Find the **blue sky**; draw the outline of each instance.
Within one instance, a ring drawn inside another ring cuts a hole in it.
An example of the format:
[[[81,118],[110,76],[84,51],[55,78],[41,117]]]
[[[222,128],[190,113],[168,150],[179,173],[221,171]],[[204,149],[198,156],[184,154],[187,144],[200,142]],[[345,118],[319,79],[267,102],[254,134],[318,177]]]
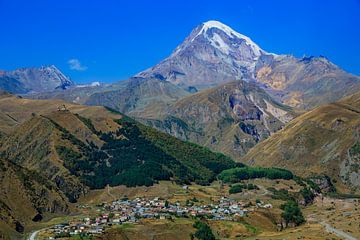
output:
[[[169,55],[172,51],[191,31],[197,25],[208,20],[218,20],[228,25],[239,32],[248,36],[266,51],[277,53],[287,53],[300,57],[304,55],[323,55],[347,71],[360,75],[360,0],[306,0],[300,1],[278,0],[269,1],[265,0],[224,0],[220,1],[206,0],[159,1],[155,0],[143,1],[122,1],[108,0],[104,1],[48,0],[21,1],[17,0],[0,0],[0,69],[9,70],[23,67],[55,64],[67,75],[79,83],[97,81],[110,82],[127,78],[138,72],[154,65]]]

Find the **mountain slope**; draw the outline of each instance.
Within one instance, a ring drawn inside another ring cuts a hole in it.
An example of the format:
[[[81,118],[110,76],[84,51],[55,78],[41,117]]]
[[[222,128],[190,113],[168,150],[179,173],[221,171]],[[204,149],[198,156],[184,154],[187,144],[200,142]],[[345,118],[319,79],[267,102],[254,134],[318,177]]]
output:
[[[214,153],[203,147],[182,141],[176,138],[143,125],[126,116],[103,107],[90,107],[68,103],[58,100],[32,100],[16,97],[9,94],[1,94],[0,99],[0,128],[2,132],[0,139],[0,154],[1,166],[6,166],[0,169],[1,200],[5,203],[0,202],[0,216],[5,222],[6,228],[11,228],[22,232],[27,225],[38,213],[43,216],[53,213],[67,212],[69,204],[88,192],[89,188],[103,188],[107,185],[115,186],[120,185],[134,186],[141,185],[151,185],[160,180],[173,180],[180,183],[196,182],[202,184],[207,184],[212,181],[218,173],[225,169],[235,166],[235,162],[222,154]],[[22,208],[16,204],[22,202],[27,209],[23,211],[23,216],[19,214]],[[33,189],[32,193],[27,191]],[[29,177],[24,178],[24,174]],[[18,201],[14,199],[23,199]]]
[[[60,214],[68,213],[69,209],[68,203],[65,196],[57,188],[55,184],[39,175],[38,173],[27,170],[9,161],[0,158],[0,220],[0,235],[12,239],[19,235],[13,234],[12,229],[19,233],[22,233],[27,230],[25,226],[31,222],[41,221],[45,217],[47,213]]]
[[[0,109],[18,123],[5,133],[0,149],[1,156],[31,170],[42,169],[45,165],[44,173],[47,177],[56,178],[57,173],[70,173],[68,177],[78,176],[86,184],[87,174],[94,176],[94,169],[104,168],[99,173],[103,174],[107,172],[111,174],[105,183],[98,182],[101,187],[107,184],[114,184],[110,181],[113,175],[121,174],[122,171],[133,171],[147,162],[155,161],[158,168],[165,164],[169,174],[180,181],[197,180],[210,181],[214,174],[211,166],[209,170],[207,164],[212,161],[223,161],[225,165],[233,164],[230,159],[220,154],[215,154],[203,148],[189,143],[185,143],[171,136],[158,132],[135,121],[121,114],[110,111],[102,107],[90,107],[68,104],[61,101],[51,101],[29,100],[8,96],[0,99]],[[193,175],[183,178],[171,167],[183,169],[185,166],[189,173],[193,172]],[[73,188],[64,188],[74,200],[79,196],[72,192]],[[66,109],[56,110],[61,104],[66,104]],[[176,148],[185,148],[181,154],[176,153]],[[82,184],[76,184],[81,188]],[[155,151],[153,156],[151,151]],[[187,160],[191,156],[191,161]],[[200,168],[202,172],[197,172]],[[202,160],[206,156],[206,160]]]
[[[343,188],[350,187],[358,190],[360,186],[360,170],[359,165],[360,153],[359,149],[360,143],[360,92],[337,102],[319,107],[296,118],[286,125],[284,129],[276,133],[250,150],[241,160],[246,163],[263,166],[275,166],[288,169],[301,176],[309,176],[325,174],[337,181],[337,185]]]
[[[58,69],[53,65],[36,68],[23,68],[12,71],[0,71],[0,88],[11,93],[19,94],[23,94],[31,92],[41,92],[52,91],[58,89],[65,89],[75,84],[68,78]]]
[[[236,159],[245,154],[249,149],[281,128],[297,114],[292,109],[273,100],[265,91],[253,84],[242,81],[235,81],[218,87],[202,91],[184,98],[178,101],[168,109],[168,112],[160,119],[141,119],[147,124],[185,140],[189,140],[208,147],[214,150],[223,152],[231,156]]]
[[[255,73],[257,82],[264,86],[270,93],[284,103],[291,106],[306,109],[310,109],[320,105],[336,101],[341,98],[360,91],[360,77],[349,74],[344,71],[324,57],[306,57],[299,59],[286,55],[270,58],[260,57],[259,61],[257,64]]]

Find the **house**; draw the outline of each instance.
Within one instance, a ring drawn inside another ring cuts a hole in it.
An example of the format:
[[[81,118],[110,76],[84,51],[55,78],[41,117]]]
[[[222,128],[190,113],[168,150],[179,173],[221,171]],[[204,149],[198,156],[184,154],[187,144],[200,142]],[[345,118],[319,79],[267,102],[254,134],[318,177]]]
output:
[[[120,218],[116,218],[112,220],[112,223],[116,224],[120,224],[121,223],[121,219]]]

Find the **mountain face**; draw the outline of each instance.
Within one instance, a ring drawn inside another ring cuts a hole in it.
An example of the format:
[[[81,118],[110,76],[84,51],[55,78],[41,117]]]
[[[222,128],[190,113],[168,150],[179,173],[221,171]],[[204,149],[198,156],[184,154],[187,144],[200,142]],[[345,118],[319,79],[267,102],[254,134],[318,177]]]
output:
[[[38,221],[54,213],[67,213],[71,202],[76,202],[79,197],[85,194],[91,189],[103,188],[107,185],[115,186],[120,185],[134,186],[143,185],[149,186],[160,180],[173,180],[179,183],[185,183],[196,182],[200,184],[207,184],[214,180],[215,176],[223,170],[236,166],[235,162],[221,153],[214,153],[203,147],[193,144],[184,142],[167,134],[159,132],[115,111],[100,107],[91,107],[67,103],[60,100],[32,100],[21,98],[8,94],[1,94],[0,99],[0,198],[0,219],[6,219],[0,225],[2,230],[2,225],[20,232],[27,231],[26,227],[29,222]]]
[[[214,88],[202,91],[184,98],[178,101],[170,107],[165,115],[160,119],[153,119],[147,118],[141,120],[151,126],[166,132],[184,140],[189,140],[208,147],[214,150],[223,152],[236,159],[245,154],[249,149],[281,128],[297,114],[292,109],[275,101],[263,90],[253,83],[248,83],[244,81],[235,81]]]
[[[255,70],[255,80],[271,94],[285,104],[295,107],[305,109],[311,109],[317,106],[339,100],[341,98],[360,91],[360,77],[349,74],[344,71],[324,57],[306,57],[299,59],[289,55],[274,56],[276,57],[261,56],[258,61]]]
[[[288,169],[292,171],[297,175],[307,177],[325,174],[331,177],[339,188],[356,191],[360,191],[360,93],[358,93],[331,104],[322,106],[306,113],[296,118],[287,124],[284,129],[276,133],[250,150],[241,160],[245,163],[254,165],[278,167]]]
[[[183,87],[187,89],[190,87],[200,89],[216,86],[226,82],[243,79],[248,80],[253,78],[255,66],[260,56],[274,56],[263,50],[249,38],[233,30],[229,27],[217,21],[208,21],[195,28],[182,44],[180,44],[170,56],[155,66],[145,71],[138,74],[137,76],[148,77],[160,77],[172,83]]]
[[[11,93],[20,94],[35,92],[45,92],[52,91],[58,89],[66,89],[75,84],[68,78],[58,69],[53,65],[44,67],[36,68],[23,68],[12,71],[0,71],[0,88]]]

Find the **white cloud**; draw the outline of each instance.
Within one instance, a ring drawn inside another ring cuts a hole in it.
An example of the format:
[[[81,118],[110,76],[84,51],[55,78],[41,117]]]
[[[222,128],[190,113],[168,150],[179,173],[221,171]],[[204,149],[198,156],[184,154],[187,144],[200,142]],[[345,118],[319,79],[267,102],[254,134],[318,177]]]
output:
[[[88,67],[87,66],[83,66],[79,60],[74,58],[75,59],[71,59],[66,63],[68,63],[71,70],[82,71],[88,70],[87,69]]]

